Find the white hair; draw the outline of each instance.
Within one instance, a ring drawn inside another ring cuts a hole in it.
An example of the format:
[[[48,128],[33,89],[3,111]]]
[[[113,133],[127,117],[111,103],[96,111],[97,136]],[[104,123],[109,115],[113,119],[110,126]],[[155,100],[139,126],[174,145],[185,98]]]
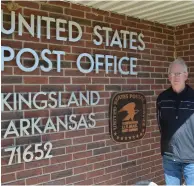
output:
[[[168,71],[168,75],[170,72],[171,68],[173,64],[179,64],[183,66],[184,68],[184,72],[188,73],[188,68],[185,62],[182,58],[179,57],[173,61],[169,66]]]
[[[155,183],[147,180],[143,181],[139,181],[134,185],[137,186],[146,186],[144,185],[149,186],[159,186]]]

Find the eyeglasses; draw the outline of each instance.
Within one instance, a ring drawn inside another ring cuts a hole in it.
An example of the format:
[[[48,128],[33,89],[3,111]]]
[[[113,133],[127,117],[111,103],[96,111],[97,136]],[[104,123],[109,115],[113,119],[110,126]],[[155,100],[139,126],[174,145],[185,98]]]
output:
[[[179,76],[185,73],[186,72],[180,72],[172,73],[173,72],[169,73],[169,76],[174,77],[176,76],[181,77]]]

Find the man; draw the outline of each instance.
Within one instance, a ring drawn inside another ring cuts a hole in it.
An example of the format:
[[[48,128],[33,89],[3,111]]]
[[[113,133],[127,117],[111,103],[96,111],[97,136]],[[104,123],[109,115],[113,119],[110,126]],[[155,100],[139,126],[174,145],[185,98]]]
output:
[[[157,101],[157,116],[159,127],[161,134],[161,153],[163,157],[163,164],[165,179],[167,185],[180,185],[182,176],[184,176],[185,181],[186,185],[194,185],[194,90],[190,86],[185,83],[188,77],[188,72],[187,67],[185,63],[182,58],[178,58],[170,64],[168,71],[168,77],[171,84],[171,87],[166,90],[159,95]]]

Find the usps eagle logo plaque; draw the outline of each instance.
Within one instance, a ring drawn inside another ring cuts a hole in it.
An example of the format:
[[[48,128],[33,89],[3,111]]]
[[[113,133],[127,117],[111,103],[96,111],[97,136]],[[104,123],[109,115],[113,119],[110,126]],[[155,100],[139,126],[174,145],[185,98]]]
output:
[[[146,124],[147,118],[146,113],[146,99],[144,95],[140,93],[132,92],[120,92],[113,94],[113,95],[111,99],[110,108],[110,123],[109,128],[110,134],[113,140],[117,142],[127,142],[136,140],[140,139],[145,135],[146,129]]]

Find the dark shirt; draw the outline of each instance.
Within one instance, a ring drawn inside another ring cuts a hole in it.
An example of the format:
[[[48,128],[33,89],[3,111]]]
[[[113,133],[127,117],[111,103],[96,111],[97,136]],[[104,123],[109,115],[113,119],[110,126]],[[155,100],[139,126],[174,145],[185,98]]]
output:
[[[163,92],[158,96],[157,103],[157,117],[160,130],[161,134],[161,154],[166,157],[179,161],[184,162],[194,162],[194,90],[188,85],[186,85],[184,90],[179,93],[174,92],[171,87]]]

